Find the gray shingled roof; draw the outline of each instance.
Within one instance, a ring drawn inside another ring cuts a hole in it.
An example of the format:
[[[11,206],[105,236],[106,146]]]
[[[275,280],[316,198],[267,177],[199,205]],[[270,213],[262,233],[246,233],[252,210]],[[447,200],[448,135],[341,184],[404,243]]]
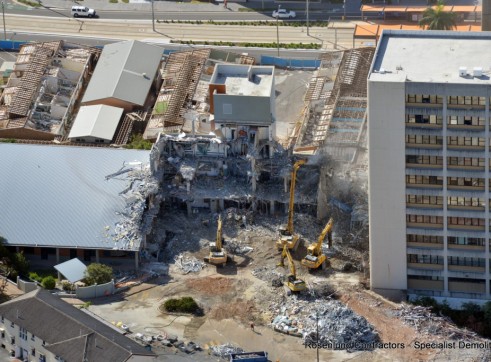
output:
[[[124,336],[117,331],[86,313],[44,290],[38,289],[10,301],[0,304],[0,314],[10,321],[25,329],[36,337],[46,342],[45,348],[67,361],[83,361],[84,355],[87,361],[109,361],[114,362],[125,361],[132,355],[154,356],[154,354],[132,340]]]
[[[118,248],[122,249],[139,250],[139,241],[129,247],[121,241],[115,242],[116,226],[125,217],[121,214],[127,206],[125,199],[119,193],[126,189],[130,183],[130,172],[106,180],[105,177],[120,170],[124,162],[142,162],[145,166],[149,161],[149,151],[118,149],[15,144],[0,143],[0,236],[4,237],[10,245],[95,248],[106,249]]]
[[[161,60],[163,52],[161,48],[133,40],[105,45],[83,98],[82,103],[89,102],[110,98],[115,98],[138,105],[143,105],[146,99]]]

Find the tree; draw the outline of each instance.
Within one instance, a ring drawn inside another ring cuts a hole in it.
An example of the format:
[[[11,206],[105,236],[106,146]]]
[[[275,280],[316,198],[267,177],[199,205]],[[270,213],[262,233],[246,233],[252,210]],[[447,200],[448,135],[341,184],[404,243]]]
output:
[[[85,280],[86,284],[90,285],[97,284],[102,284],[107,283],[111,281],[113,277],[113,273],[112,268],[106,265],[98,263],[91,263],[87,268],[85,272]]]
[[[428,30],[452,30],[456,28],[457,20],[457,14],[453,12],[449,12],[444,10],[444,4],[443,0],[439,0],[436,7],[429,7],[423,12],[423,16],[419,23],[421,28],[427,27]]]

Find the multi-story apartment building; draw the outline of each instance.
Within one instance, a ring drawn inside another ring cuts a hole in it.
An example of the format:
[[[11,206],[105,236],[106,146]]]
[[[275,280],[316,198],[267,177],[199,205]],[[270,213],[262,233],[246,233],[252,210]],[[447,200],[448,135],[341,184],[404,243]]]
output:
[[[34,362],[78,361],[145,362],[155,361],[155,354],[122,334],[108,323],[104,323],[97,319],[44,290],[38,289],[0,305],[0,346],[8,351],[11,356],[23,361]]]
[[[387,295],[427,295],[456,306],[465,301],[480,302],[491,299],[490,288],[490,154],[491,38],[490,34],[429,31],[384,31],[378,44],[368,81],[368,118],[370,249],[371,288]]]

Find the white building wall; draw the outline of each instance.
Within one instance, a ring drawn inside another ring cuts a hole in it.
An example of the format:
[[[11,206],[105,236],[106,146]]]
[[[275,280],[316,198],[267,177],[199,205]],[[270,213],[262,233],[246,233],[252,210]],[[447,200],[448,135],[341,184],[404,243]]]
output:
[[[28,361],[32,361],[39,362],[41,353],[46,357],[46,362],[56,362],[55,355],[45,349],[43,346],[44,341],[39,338],[28,331],[27,332],[27,339],[24,339],[19,336],[20,328],[15,323],[12,327],[12,322],[4,318],[3,324],[0,321],[0,328],[5,329],[2,334],[5,338],[0,338],[0,343],[5,346],[6,351],[15,350],[17,358],[21,356],[20,350],[22,353],[22,358],[26,358],[25,353],[27,350],[28,357]],[[15,344],[10,343],[13,336],[15,339]],[[32,348],[35,348],[35,356],[32,355]]]
[[[400,291],[407,288],[406,263],[405,180],[405,89],[404,82],[379,82],[369,81],[368,88],[368,137],[369,159],[369,191],[370,249],[370,268],[371,288],[382,293],[386,290]]]

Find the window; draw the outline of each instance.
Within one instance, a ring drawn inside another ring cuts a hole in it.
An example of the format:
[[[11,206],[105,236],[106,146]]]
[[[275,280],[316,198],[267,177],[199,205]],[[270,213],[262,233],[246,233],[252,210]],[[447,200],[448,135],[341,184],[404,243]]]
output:
[[[2,314],[1,318],[1,322],[3,325],[4,321],[4,317]]]
[[[39,354],[39,362],[46,362],[46,358],[44,354]]]
[[[442,206],[443,204],[443,197],[441,196],[437,196],[417,195],[406,195],[406,202],[408,205],[411,204],[423,206],[428,205],[433,205]]]
[[[15,326],[14,322],[11,322],[11,326],[10,324],[11,328],[12,328],[16,327]]]
[[[11,337],[11,344],[14,345],[15,345],[15,337]]]
[[[36,351],[35,348],[31,348],[31,355],[34,356],[36,355]]]
[[[485,239],[483,238],[460,237],[458,237],[448,236],[447,240],[448,244],[453,245],[461,245],[480,246],[484,246],[485,242]]]
[[[448,264],[451,265],[465,266],[476,267],[485,267],[485,259],[481,258],[464,257],[450,256],[448,258]]]
[[[406,236],[406,241],[409,243],[413,242],[414,243],[424,243],[439,244],[443,244],[443,236],[422,235],[408,234]]]
[[[25,328],[19,327],[19,338],[25,340],[26,342],[27,338],[27,330]]]
[[[406,214],[406,222],[409,223],[431,224],[433,224],[436,226],[440,226],[440,228],[443,224],[443,218],[442,216],[438,216],[422,215]]]
[[[32,333],[31,336],[31,341],[35,341],[35,337]]]
[[[461,226],[481,228],[484,228],[485,224],[485,220],[480,218],[476,218],[456,217],[447,217],[447,221],[449,226],[457,226],[457,227]]]
[[[407,256],[407,262],[410,263],[430,264],[443,265],[443,258],[442,256],[432,255],[409,254]]]

